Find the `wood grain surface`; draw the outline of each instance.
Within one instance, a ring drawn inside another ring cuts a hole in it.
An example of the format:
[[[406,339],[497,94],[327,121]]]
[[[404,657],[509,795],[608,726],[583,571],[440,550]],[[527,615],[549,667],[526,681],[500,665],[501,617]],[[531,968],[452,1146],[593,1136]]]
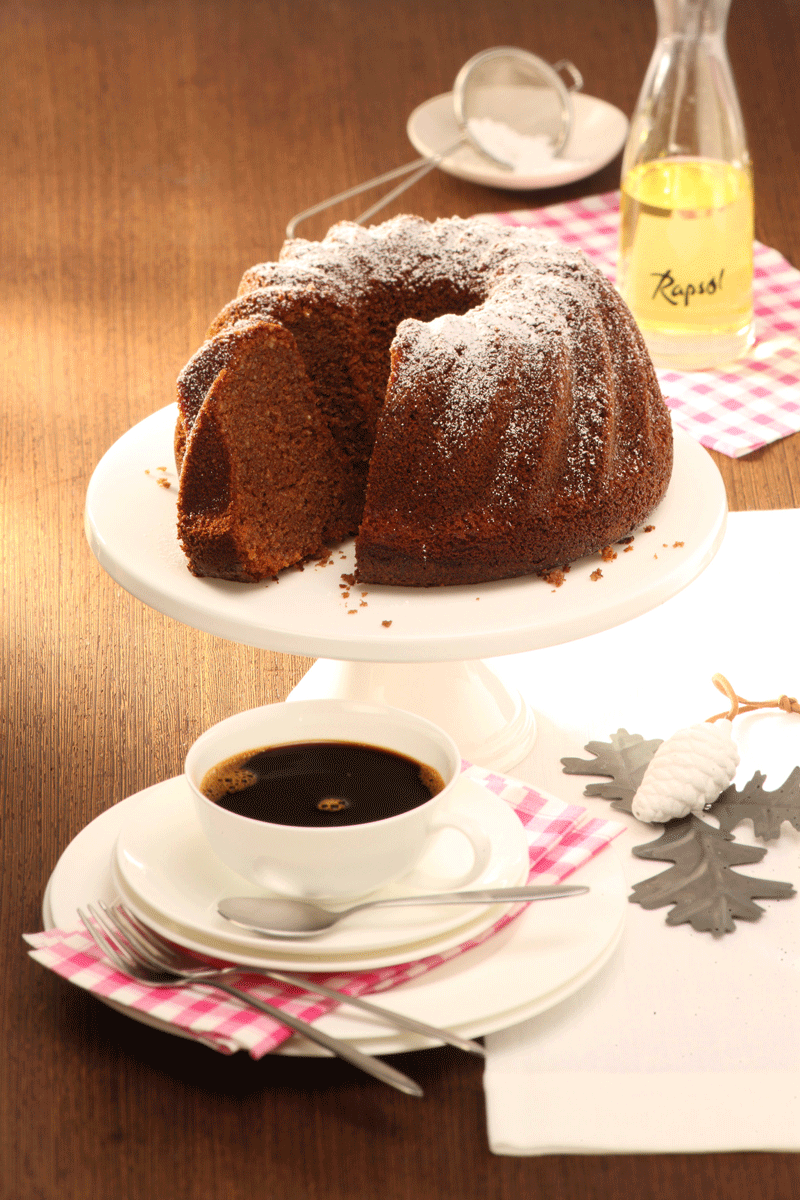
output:
[[[133,1023],[29,961],[20,934],[40,927],[42,892],[60,852],[94,816],[141,787],[180,773],[186,748],[204,727],[241,708],[284,698],[310,660],[248,649],[196,632],[146,608],[115,585],[94,561],[83,536],[82,513],[88,477],[103,452],[132,424],[173,399],[175,377],[250,263],[276,257],[288,218],[312,203],[414,157],[404,126],[415,105],[449,88],[461,63],[489,45],[519,45],[549,60],[571,57],[585,74],[585,90],[631,113],[654,42],[655,20],[649,0],[316,0],[82,0],[4,0],[0,7],[0,118],[2,334],[2,754],[3,818],[0,914],[3,966],[0,1090],[0,1200],[369,1200],[563,1200],[634,1196],[655,1200],[786,1200],[800,1193],[799,1161],[782,1154],[500,1159],[487,1148],[480,1064],[446,1048],[396,1058],[427,1089],[424,1101],[402,1097],[335,1061],[229,1058]],[[755,163],[758,237],[800,265],[798,87],[800,11],[795,0],[733,0],[728,40]],[[428,218],[545,204],[615,188],[619,181],[619,158],[594,177],[556,191],[511,194],[471,185],[435,171],[385,212],[414,211]],[[735,462],[717,456],[733,509],[800,507],[800,435]],[[310,237],[360,209],[345,206],[299,231]]]

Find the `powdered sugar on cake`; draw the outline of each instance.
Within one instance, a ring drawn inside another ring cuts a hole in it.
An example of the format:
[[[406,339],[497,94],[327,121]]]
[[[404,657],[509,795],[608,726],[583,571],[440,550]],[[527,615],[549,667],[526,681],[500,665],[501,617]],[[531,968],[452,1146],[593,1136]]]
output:
[[[357,534],[359,576],[366,582],[419,585],[471,582],[544,571],[608,544],[638,524],[663,496],[671,465],[670,423],[647,352],[630,314],[611,284],[582,254],[526,227],[500,228],[478,220],[454,218],[431,222],[402,215],[372,228],[340,223],[319,243],[296,239],[285,244],[278,262],[260,264],[245,272],[238,295],[215,319],[208,340],[183,371],[179,383],[181,415],[175,443],[193,439],[192,480],[203,482],[201,509],[179,504],[182,533],[193,570],[238,579],[263,578],[283,562],[281,547],[253,544],[268,535],[257,509],[258,473],[252,440],[242,428],[253,418],[261,430],[283,427],[292,453],[281,497],[297,494],[297,522],[313,510],[317,524],[303,545]],[[212,539],[217,557],[230,554],[230,567],[207,571],[190,547]],[[247,442],[249,482],[244,492],[230,481],[248,474],[239,469],[240,444]],[[272,359],[281,363],[292,398],[272,381]],[[243,338],[258,356],[258,371],[242,358]],[[205,410],[202,451],[193,426]]]

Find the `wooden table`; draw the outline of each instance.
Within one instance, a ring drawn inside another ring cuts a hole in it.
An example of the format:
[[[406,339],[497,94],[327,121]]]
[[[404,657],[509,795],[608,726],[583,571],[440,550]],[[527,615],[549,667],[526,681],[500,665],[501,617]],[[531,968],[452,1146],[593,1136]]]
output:
[[[262,1196],[320,1200],[458,1200],[621,1196],[782,1200],[800,1192],[800,1164],[790,1155],[500,1159],[487,1149],[480,1064],[444,1048],[397,1058],[427,1089],[424,1101],[404,1098],[334,1061],[226,1058],[127,1020],[29,961],[20,934],[40,927],[42,891],[60,852],[91,819],[128,794],[180,772],[186,747],[203,728],[235,710],[283,698],[309,665],[305,659],[246,649],[196,632],[147,609],[114,585],[93,560],[82,534],[82,508],[88,477],[103,451],[132,424],[172,399],[175,376],[250,263],[276,256],[287,220],[307,205],[413,157],[404,130],[413,106],[449,88],[458,68],[472,54],[491,45],[523,45],[551,61],[568,55],[585,73],[585,89],[631,113],[654,41],[655,21],[648,0],[566,0],[546,5],[523,0],[397,0],[391,5],[359,0],[178,0],[167,6],[151,0],[8,0],[0,7],[2,188],[3,526],[3,869],[0,885],[3,945],[0,1200],[242,1200]],[[800,15],[794,0],[737,1],[730,18],[729,45],[755,161],[758,236],[800,266],[797,62],[800,57]],[[511,195],[460,182],[436,171],[392,209],[433,217],[549,203],[615,188],[620,159],[592,178],[558,191]],[[737,461],[719,459],[733,509],[800,506],[800,435]]]

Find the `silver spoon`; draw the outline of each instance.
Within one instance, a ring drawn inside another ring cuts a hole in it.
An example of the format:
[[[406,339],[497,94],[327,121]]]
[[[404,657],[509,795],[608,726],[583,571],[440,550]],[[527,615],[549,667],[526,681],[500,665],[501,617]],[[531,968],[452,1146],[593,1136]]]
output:
[[[234,897],[221,900],[218,905],[219,914],[233,923],[251,931],[279,938],[299,938],[312,937],[330,928],[355,913],[370,908],[421,905],[440,905],[531,901],[579,895],[589,892],[588,887],[580,885],[555,885],[527,886],[461,891],[423,895],[414,895],[363,902],[343,910],[329,911],[309,901],[277,897]]]

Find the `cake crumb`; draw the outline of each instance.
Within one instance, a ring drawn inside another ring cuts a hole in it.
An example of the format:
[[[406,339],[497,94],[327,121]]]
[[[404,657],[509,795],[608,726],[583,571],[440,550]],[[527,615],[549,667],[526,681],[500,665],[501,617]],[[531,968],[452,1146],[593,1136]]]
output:
[[[162,476],[156,480],[157,484],[162,487],[167,489],[171,487],[171,482],[167,478]]]
[[[358,611],[357,609],[350,609],[352,610],[348,610],[348,614],[346,615],[356,615]]]
[[[562,586],[565,581],[566,574],[564,570],[556,568],[548,572],[543,575],[544,580],[552,585],[554,589]]]
[[[624,548],[623,552],[626,553],[630,552],[634,549],[632,545],[629,545]]]
[[[655,526],[653,525],[648,525],[644,527],[644,532],[651,532],[655,530]]]
[[[383,620],[381,623],[383,627],[388,628],[392,625],[392,620]]]
[[[602,571],[598,568],[590,574],[590,579],[593,581],[597,581],[603,577]]]
[[[601,557],[604,562],[610,562],[616,559],[617,555],[611,546],[605,546],[600,552]]]
[[[161,472],[166,472],[168,468],[165,466],[158,466],[156,469]]]
[[[341,578],[346,584],[352,587],[356,582],[356,578],[355,574],[350,574],[342,573]]]
[[[681,548],[685,545],[683,541],[677,541],[673,543],[673,548]]]

